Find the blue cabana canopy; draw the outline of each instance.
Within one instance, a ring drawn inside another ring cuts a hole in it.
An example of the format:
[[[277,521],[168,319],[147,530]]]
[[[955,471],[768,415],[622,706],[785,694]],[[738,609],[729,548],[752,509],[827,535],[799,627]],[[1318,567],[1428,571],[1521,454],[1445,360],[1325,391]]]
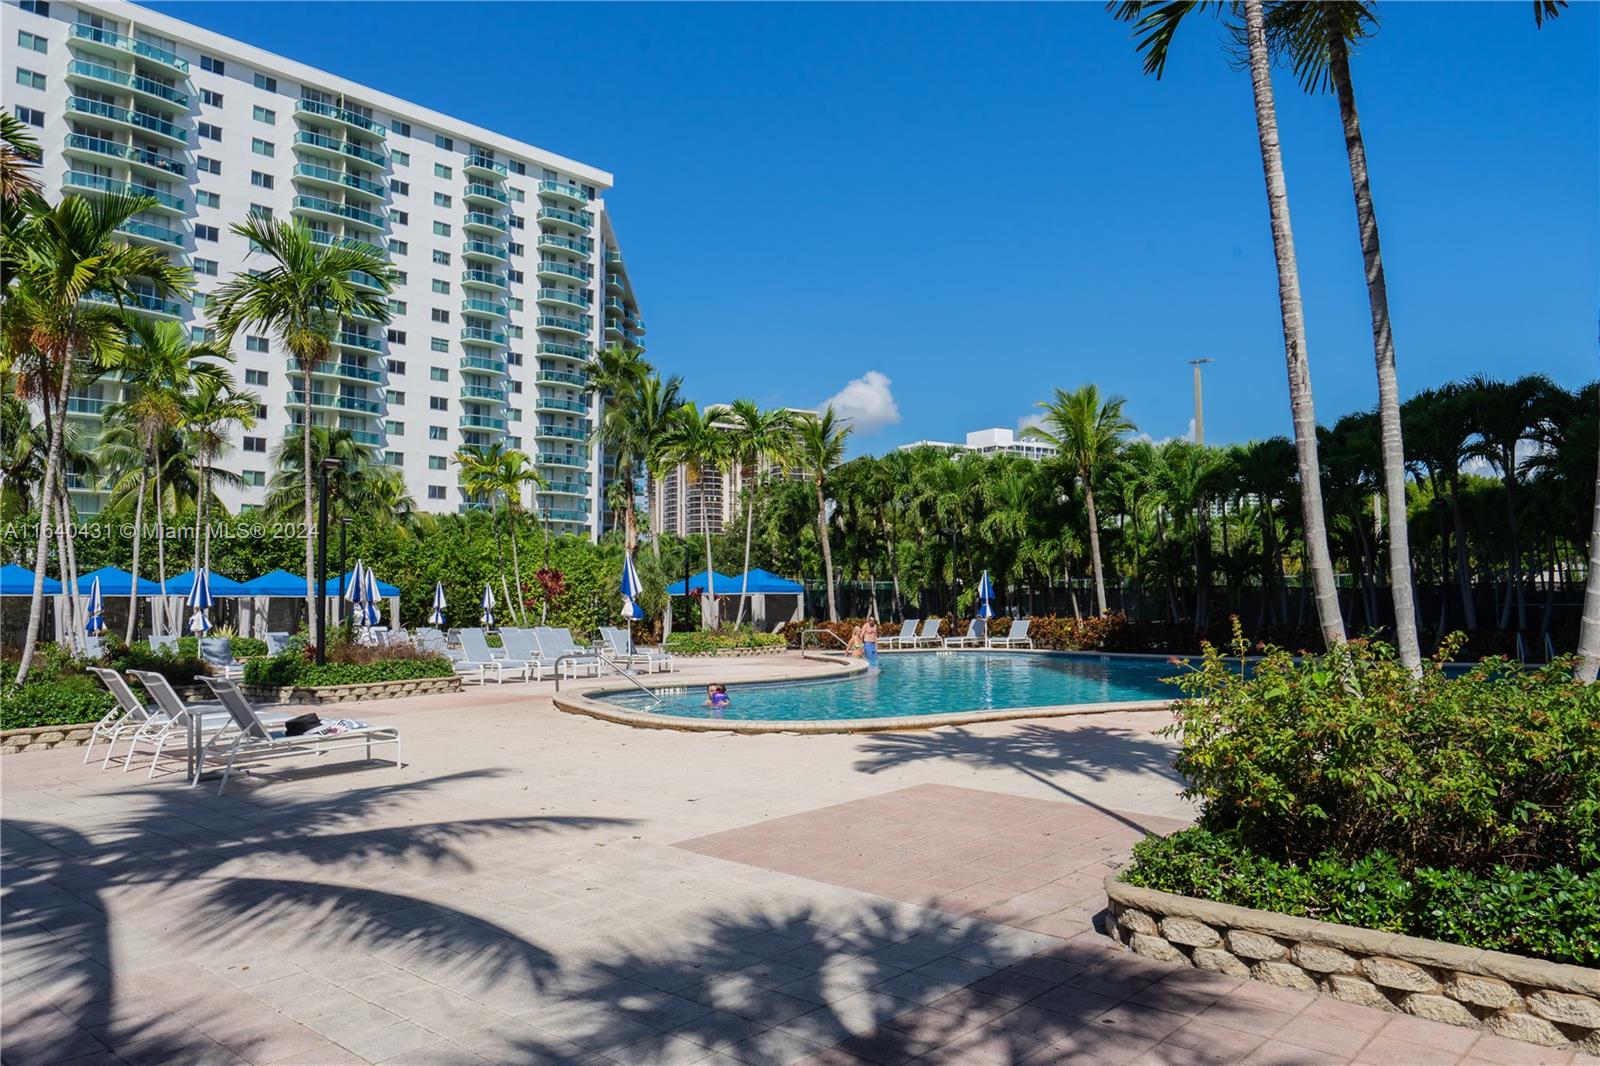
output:
[[[15,564],[7,564],[0,568],[0,595],[9,596],[31,596],[35,576],[34,572]],[[43,595],[58,595],[62,593],[62,584],[58,581],[46,576],[43,583]]]
[[[748,586],[746,590],[749,594],[802,594],[805,588],[801,583],[784,578],[761,568],[752,568],[748,573]],[[743,576],[732,578],[732,592],[738,594]],[[719,581],[718,593],[723,590]]]
[[[128,596],[133,590],[133,574],[115,567],[108,566],[87,574],[81,575],[77,584],[79,594],[88,595],[97,577],[100,582],[100,589],[102,596]],[[160,595],[160,587],[156,582],[143,578],[139,578],[138,591],[141,596],[153,596]]]
[[[401,591],[395,586],[379,581],[377,587],[379,595],[385,598],[399,596]],[[325,588],[327,595],[339,596],[340,592],[340,578],[336,576],[328,579]],[[344,576],[344,587],[346,591],[350,590],[356,573],[352,571]],[[303,583],[301,595],[303,595]]]
[[[209,572],[209,586],[212,597],[244,597],[252,595],[251,591],[243,584],[224,577],[214,572]],[[166,581],[166,590],[169,595],[188,597],[191,592],[195,578],[194,571],[187,571],[180,574],[168,577]]]
[[[296,597],[303,598],[307,593],[307,582],[305,577],[279,569],[243,583],[241,595],[265,597]]]
[[[714,593],[719,596],[732,594],[737,595],[739,591],[738,579],[714,571],[710,574],[714,582]],[[688,589],[696,589],[703,593],[708,589],[708,575],[706,570],[691,576],[688,581]],[[685,587],[685,583],[681,580],[667,587],[668,595],[687,595],[688,591]]]

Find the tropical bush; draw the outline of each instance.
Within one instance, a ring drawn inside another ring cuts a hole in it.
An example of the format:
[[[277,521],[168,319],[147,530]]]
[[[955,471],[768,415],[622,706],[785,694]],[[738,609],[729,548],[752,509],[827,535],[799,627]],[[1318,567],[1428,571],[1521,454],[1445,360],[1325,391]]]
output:
[[[405,657],[376,658],[365,662],[330,662],[320,665],[299,655],[285,653],[271,658],[250,660],[245,666],[245,684],[269,687],[346,685],[454,676],[454,668],[448,660],[441,656],[419,654]]]
[[[1197,828],[1141,844],[1125,877],[1132,883],[1233,903],[1572,961],[1600,960],[1600,688],[1574,682],[1566,661],[1533,671],[1504,660],[1489,660],[1454,678],[1435,660],[1416,678],[1398,664],[1389,646],[1354,642],[1330,654],[1301,659],[1271,647],[1249,673],[1213,648],[1177,682],[1189,699],[1176,705],[1172,733],[1182,740],[1176,764],[1202,808]],[[1235,656],[1251,650],[1236,638]]]
[[[234,658],[240,660],[267,655],[268,649],[266,641],[256,638],[228,635]],[[185,636],[178,639],[177,643],[180,654],[198,658],[199,648],[199,638],[194,636]]]
[[[0,730],[52,725],[66,725],[98,721],[115,706],[115,698],[97,679],[82,673],[43,680],[30,677],[25,685],[19,687],[7,681],[0,683]],[[9,675],[15,677],[14,663]]]
[[[686,655],[706,654],[725,649],[780,648],[785,646],[785,637],[778,634],[761,633],[747,627],[714,631],[699,630],[673,633],[664,643],[670,653]]]

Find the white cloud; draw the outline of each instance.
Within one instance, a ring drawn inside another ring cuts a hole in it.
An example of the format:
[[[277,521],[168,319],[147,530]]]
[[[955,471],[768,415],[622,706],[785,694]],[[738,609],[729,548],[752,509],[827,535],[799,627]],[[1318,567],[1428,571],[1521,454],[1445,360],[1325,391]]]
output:
[[[850,381],[836,394],[822,403],[821,408],[832,407],[836,416],[852,425],[857,435],[870,435],[886,427],[900,422],[901,416],[891,390],[891,379],[879,371],[869,370],[861,377]]]
[[[1022,416],[1017,421],[1017,432],[1019,435],[1025,430],[1031,427],[1043,426],[1046,415],[1042,412],[1036,412]]]

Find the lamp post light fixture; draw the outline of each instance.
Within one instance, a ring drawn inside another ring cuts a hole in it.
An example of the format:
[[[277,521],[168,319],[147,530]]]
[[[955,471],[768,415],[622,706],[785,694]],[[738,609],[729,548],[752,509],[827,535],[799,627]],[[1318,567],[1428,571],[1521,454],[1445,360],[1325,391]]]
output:
[[[316,663],[321,665],[326,663],[326,621],[327,607],[326,586],[328,515],[328,474],[330,470],[337,470],[341,465],[340,459],[324,458],[319,466],[318,562],[316,580],[317,603],[316,626]]]

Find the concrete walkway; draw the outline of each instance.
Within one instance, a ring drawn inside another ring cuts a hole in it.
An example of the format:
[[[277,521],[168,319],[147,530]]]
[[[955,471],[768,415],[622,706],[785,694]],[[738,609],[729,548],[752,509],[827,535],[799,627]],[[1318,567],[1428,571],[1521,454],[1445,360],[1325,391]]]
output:
[[[635,730],[554,711],[548,681],[340,709],[404,730],[407,765],[274,762],[215,796],[160,773],[101,771],[72,749],[8,756],[2,762],[4,874],[0,1057],[7,1066],[72,1063],[573,1063],[669,1064],[1046,1063],[1572,1063],[1572,1055],[1128,956],[1092,929],[1101,877],[1144,831],[1166,831],[1187,819],[1158,712],[865,735],[744,736]],[[744,659],[681,674],[684,684],[753,678],[775,664]]]

